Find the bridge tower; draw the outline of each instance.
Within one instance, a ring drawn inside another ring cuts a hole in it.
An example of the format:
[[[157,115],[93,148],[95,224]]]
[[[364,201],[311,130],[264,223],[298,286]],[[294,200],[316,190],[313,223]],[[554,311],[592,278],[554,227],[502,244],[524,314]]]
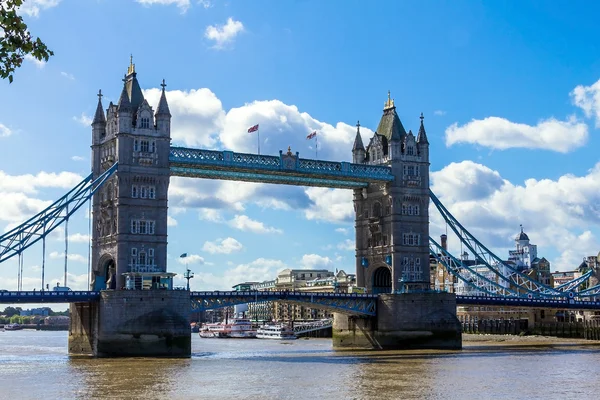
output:
[[[164,80],[156,113],[145,99],[138,82],[134,63],[130,62],[117,105],[110,102],[105,115],[100,94],[92,125],[92,169],[94,178],[118,162],[117,172],[95,193],[92,201],[93,219],[91,262],[93,275],[91,285],[92,290],[101,291],[99,302],[72,303],[70,307],[69,353],[103,357],[144,356],[191,357],[191,341],[189,324],[190,298],[188,291],[172,290],[173,273],[167,272],[167,195],[169,183],[170,124],[171,116],[166,97]]]
[[[428,216],[429,194],[429,145],[422,116],[419,130],[416,138],[411,130],[407,133],[396,112],[394,102],[389,92],[377,130],[365,148],[362,141],[359,123],[352,152],[354,163],[374,165],[383,165],[391,167],[395,180],[386,184],[372,184],[367,188],[354,191],[354,205],[356,216],[356,260],[357,284],[367,288],[369,292],[376,293],[406,292],[429,289],[429,220]]]
[[[373,318],[361,318],[335,314],[333,329],[333,345],[339,348],[373,348],[384,349],[433,348],[456,349],[462,346],[461,327],[456,315],[456,299],[454,294],[430,291],[429,254],[429,146],[422,115],[417,137],[410,131],[406,131],[396,112],[394,101],[388,92],[381,119],[376,131],[365,149],[358,124],[353,149],[353,163],[389,166],[395,180],[386,184],[370,184],[366,188],[354,190],[357,286],[367,287],[368,292],[377,294],[377,316]]]
[[[144,97],[138,82],[134,64],[130,62],[118,103],[110,103],[105,117],[100,92],[96,111],[92,124],[92,171],[95,178],[115,163],[119,163],[118,171],[93,197],[92,247],[92,290],[152,287],[171,288],[171,274],[166,273],[167,257],[167,195],[169,183],[170,122],[171,116],[165,94],[165,85],[163,80],[161,97],[155,114]]]

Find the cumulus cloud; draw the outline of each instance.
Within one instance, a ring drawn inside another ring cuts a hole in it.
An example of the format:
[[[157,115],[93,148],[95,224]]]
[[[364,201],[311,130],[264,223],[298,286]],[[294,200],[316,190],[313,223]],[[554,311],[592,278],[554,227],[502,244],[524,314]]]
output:
[[[2,137],[6,137],[10,136],[13,132],[6,126],[0,123],[0,138]]]
[[[181,257],[177,258],[177,260],[180,264],[187,265],[191,265],[196,264],[200,265],[205,264],[205,259],[199,255],[193,254],[188,254],[187,257]]]
[[[347,228],[336,228],[335,231],[344,235],[348,235],[349,233],[349,229]]]
[[[89,235],[86,234],[76,233],[68,236],[68,238],[69,242],[80,243],[88,243],[90,239]]]
[[[60,72],[61,76],[62,76],[70,80],[75,80],[75,78],[73,74],[62,71]]]
[[[167,226],[177,226],[178,223],[176,219],[170,216],[168,216],[167,219]]]
[[[85,161],[85,157],[79,156],[73,156],[70,158],[74,161]]]
[[[516,123],[500,117],[488,117],[481,120],[474,120],[462,126],[455,123],[448,127],[445,132],[447,146],[461,143],[476,144],[495,149],[503,150],[513,148],[545,149],[563,153],[569,152],[584,145],[588,138],[588,128],[586,124],[579,121],[573,116],[564,121],[560,121],[554,118],[543,120],[534,126],[521,123]]]
[[[275,228],[267,226],[263,223],[252,219],[246,215],[235,215],[233,219],[229,221],[229,225],[234,228],[242,231],[246,231],[260,234],[271,233],[275,233],[280,234],[284,232],[280,229]]]
[[[241,243],[233,238],[229,237],[224,239],[218,239],[214,242],[206,241],[203,246],[203,251],[213,254],[229,254],[240,251],[244,247]]]
[[[600,127],[600,79],[589,86],[579,85],[570,93],[573,103],[584,111],[585,115],[589,118],[594,118],[595,120],[596,127]]]
[[[180,9],[183,14],[188,10],[191,5],[191,0],[137,0],[135,1],[145,6],[158,5],[175,5]]]
[[[353,240],[347,239],[337,245],[338,250],[355,251],[355,248],[356,250],[355,241]]]
[[[244,29],[243,23],[239,21],[234,20],[230,17],[224,25],[210,25],[206,28],[204,36],[208,39],[214,42],[214,49],[223,49],[225,45],[230,44],[238,34],[240,34]]]
[[[310,220],[321,220],[337,222],[348,222],[353,220],[354,216],[352,197],[352,191],[340,189],[331,189],[312,187],[306,189],[306,193],[312,202],[308,209],[305,210],[305,217]]]
[[[40,11],[57,6],[62,0],[27,0],[22,5],[19,10],[20,12],[32,17],[39,17]]]
[[[80,175],[70,172],[51,173],[43,171],[35,175],[30,174],[20,175],[9,175],[0,170],[0,192],[11,192],[32,193],[36,193],[39,188],[62,188],[69,189],[73,187],[83,179]]]
[[[459,163],[453,163],[439,171],[431,172],[432,190],[456,218],[483,243],[497,251],[499,256],[506,257],[506,249],[513,246],[513,240],[519,228],[519,224],[523,224],[532,242],[542,249],[559,251],[560,255],[552,264],[552,268],[562,270],[574,268],[573,264],[584,257],[598,252],[597,240],[589,230],[590,226],[600,226],[600,162],[584,176],[564,175],[556,180],[544,179],[540,180],[528,179],[522,184],[514,184],[501,177],[499,173],[479,164],[469,161]],[[446,230],[450,231],[433,205],[430,208],[430,234],[435,237]],[[449,239],[449,243],[457,252],[460,245],[456,238]],[[468,184],[461,183],[467,176]]]
[[[26,54],[24,57],[25,60],[32,63],[38,68],[44,68],[46,64],[46,61],[42,60],[39,60],[30,54]]]
[[[82,112],[80,116],[78,117],[73,116],[72,119],[82,125],[88,127],[92,124],[92,117],[87,115],[86,114]]]
[[[301,260],[301,264],[303,269],[326,269],[333,265],[333,261],[328,257],[315,254],[304,254]]]

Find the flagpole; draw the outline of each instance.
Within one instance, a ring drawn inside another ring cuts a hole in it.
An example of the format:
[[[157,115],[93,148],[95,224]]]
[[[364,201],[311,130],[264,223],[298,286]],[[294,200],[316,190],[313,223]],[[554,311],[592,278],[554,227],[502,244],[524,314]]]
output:
[[[315,135],[316,143],[315,147],[316,153],[316,157],[314,158],[318,159],[318,135],[319,134]]]
[[[260,155],[260,138],[259,127],[257,130],[257,139],[258,151],[258,155]]]

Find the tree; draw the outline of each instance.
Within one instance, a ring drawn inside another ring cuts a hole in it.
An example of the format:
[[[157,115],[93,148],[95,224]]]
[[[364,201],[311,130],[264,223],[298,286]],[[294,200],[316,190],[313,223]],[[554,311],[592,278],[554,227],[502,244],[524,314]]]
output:
[[[11,306],[4,308],[3,315],[5,315],[7,317],[11,317],[15,315],[20,315],[20,311],[23,310],[19,307],[15,308],[16,307],[9,307]]]
[[[9,82],[13,83],[13,72],[21,66],[26,55],[30,55],[35,59],[41,61],[48,61],[49,57],[55,54],[38,38],[32,38],[22,17],[17,14],[18,9],[22,5],[24,0],[2,0],[0,3],[0,26],[3,32],[0,32],[0,78],[4,79],[8,78]]]

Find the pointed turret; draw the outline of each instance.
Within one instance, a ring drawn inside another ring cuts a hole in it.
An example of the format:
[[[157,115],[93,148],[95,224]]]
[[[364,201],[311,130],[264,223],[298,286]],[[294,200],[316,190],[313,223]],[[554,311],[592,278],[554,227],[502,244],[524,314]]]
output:
[[[126,87],[126,83],[123,87],[119,100],[117,104],[117,110],[120,112],[131,112],[132,110],[131,104],[127,92]],[[126,79],[123,80],[126,81]]]
[[[170,136],[170,124],[171,116],[168,104],[166,97],[165,89],[166,85],[164,78],[161,83],[162,91],[161,95],[155,116],[157,130],[166,136]]]
[[[92,124],[92,125],[106,122],[106,118],[104,112],[101,100],[102,95],[101,90],[99,90],[98,97],[98,102],[97,107]]]
[[[353,163],[363,163],[365,158],[366,151],[365,150],[360,132],[360,122],[358,121],[356,125],[357,126],[357,130],[355,139],[352,151],[353,155]]]
[[[164,78],[161,85],[162,87],[162,91],[157,110],[155,114],[157,116],[162,115],[166,115],[171,116],[165,93],[165,88],[166,86]]]
[[[423,113],[421,113],[420,117],[421,123],[420,121],[420,126],[417,137],[417,144],[429,144],[424,126],[424,121],[423,123],[424,118]]]
[[[384,105],[383,114],[377,129],[377,133],[380,135],[385,136],[388,141],[401,141],[407,133],[401,122],[396,112],[394,101],[391,97],[389,90],[388,92],[388,98]]]
[[[137,111],[137,108],[143,103],[144,97],[137,79],[137,74],[135,71],[135,65],[132,61],[132,56],[130,56],[130,63],[126,77],[126,82],[125,86],[133,112]]]

